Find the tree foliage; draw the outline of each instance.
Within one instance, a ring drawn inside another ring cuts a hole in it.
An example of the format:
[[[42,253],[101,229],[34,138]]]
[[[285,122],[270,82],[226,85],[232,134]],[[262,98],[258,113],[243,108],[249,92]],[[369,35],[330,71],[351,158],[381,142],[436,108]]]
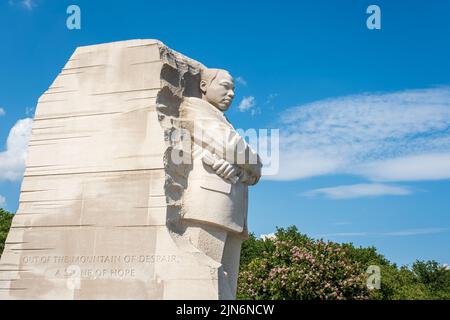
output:
[[[315,241],[299,233],[294,226],[287,229],[278,229],[273,239],[269,238],[263,240],[257,239],[252,235],[249,240],[254,246],[245,245],[242,252],[243,260],[239,281],[239,298],[250,299],[360,299],[369,299],[369,291],[365,286],[366,276],[360,263],[351,259],[347,251],[338,244],[321,240]],[[248,258],[249,253],[252,258]]]
[[[6,238],[10,228],[13,215],[3,209],[0,208],[0,257],[4,249],[4,244],[6,240]]]
[[[409,268],[405,266],[399,267],[389,261],[373,247],[364,248],[355,246],[351,243],[341,244],[312,239],[298,232],[295,226],[285,229],[278,229],[273,238],[258,239],[252,234],[243,244],[241,256],[241,266],[238,284],[238,299],[324,299],[328,300],[351,299],[381,299],[385,300],[412,299],[450,299],[450,270],[434,261],[417,261]],[[366,273],[368,267],[376,265],[380,268],[381,285],[379,289],[368,289],[367,280],[370,274]]]

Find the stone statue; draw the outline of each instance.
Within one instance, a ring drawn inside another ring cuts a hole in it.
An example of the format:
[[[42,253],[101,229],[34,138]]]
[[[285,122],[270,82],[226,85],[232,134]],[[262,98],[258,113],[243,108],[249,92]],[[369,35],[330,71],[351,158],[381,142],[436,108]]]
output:
[[[230,105],[234,96],[233,80],[227,71],[208,69],[202,64],[169,48],[159,41],[151,39],[139,39],[78,47],[59,74],[37,103],[18,208],[13,220],[0,261],[0,299],[231,299],[235,297],[241,243],[247,235],[247,186],[257,183],[261,173],[261,164],[257,155],[236,131],[223,114]],[[175,163],[170,155],[180,146],[167,137],[178,129],[189,133],[189,163]]]
[[[261,161],[255,152],[236,131],[223,114],[230,106],[234,97],[234,83],[232,77],[227,71],[218,69],[206,69],[201,73],[200,90],[202,98],[186,97],[180,107],[180,116],[185,128],[189,133],[192,142],[192,170],[189,174],[187,188],[184,193],[184,198],[182,212],[185,237],[189,238],[193,245],[212,259],[222,265],[222,272],[219,272],[219,292],[224,300],[234,298],[236,294],[241,244],[247,235],[248,186],[256,184],[261,176]]]

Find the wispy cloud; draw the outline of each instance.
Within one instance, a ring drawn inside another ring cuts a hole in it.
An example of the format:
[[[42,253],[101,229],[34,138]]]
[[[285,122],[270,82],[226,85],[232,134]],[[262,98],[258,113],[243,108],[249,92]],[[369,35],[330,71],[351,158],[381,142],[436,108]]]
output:
[[[402,181],[425,180],[433,180],[450,179],[450,152],[448,153],[433,153],[407,156],[391,159],[370,162],[365,164],[361,164],[359,168],[355,172],[359,172],[373,180],[384,181]],[[446,148],[445,144],[442,148]]]
[[[25,110],[25,115],[31,117],[33,117],[34,113],[34,110],[36,110],[32,107],[26,107]]]
[[[353,222],[345,221],[338,221],[340,222],[335,222],[334,225],[340,226],[347,225],[351,225],[352,223]]]
[[[406,187],[400,186],[393,186],[384,184],[376,183],[370,184],[364,184],[344,185],[333,187],[315,189],[301,194],[304,196],[310,197],[323,196],[330,199],[347,199],[365,197],[369,197],[391,195],[398,195],[396,196],[408,195],[412,193],[412,190]]]
[[[10,6],[14,6],[18,4],[23,8],[29,11],[32,11],[37,5],[35,0],[9,0],[8,3]]]
[[[22,6],[28,10],[32,10],[36,5],[34,1],[32,0],[22,0],[21,2]]]
[[[0,153],[0,181],[4,180],[15,181],[22,178],[25,164],[25,160],[27,152],[28,141],[31,134],[32,123],[32,119],[29,118],[18,121],[9,132],[6,144],[6,150]]]
[[[411,229],[380,233],[381,232],[348,232],[330,233],[318,235],[318,237],[328,238],[329,237],[358,237],[373,236],[377,237],[394,236],[398,237],[407,236],[413,236],[428,235],[441,233],[446,232],[450,230],[449,228],[421,228],[417,229]]]
[[[414,229],[404,230],[393,232],[384,233],[383,235],[388,236],[408,236],[425,235],[441,233],[446,232],[450,229],[446,228],[422,228],[420,229]]]
[[[254,97],[252,96],[247,96],[249,97],[244,97],[239,104],[238,107],[241,112],[244,112],[249,110],[255,107],[256,102]]]
[[[0,116],[4,116],[6,113],[4,109],[0,107]]]
[[[4,196],[0,195],[0,207],[3,207],[4,206],[6,202],[6,198]]]
[[[330,174],[356,174],[374,181],[399,181],[441,179],[450,179],[450,87],[432,88],[434,89],[410,90],[385,94],[364,94],[324,100],[289,109],[279,118],[280,136],[280,170],[278,175],[267,177],[268,179],[291,180],[314,176]]]
[[[235,78],[235,81],[241,85],[243,86],[247,86],[247,82],[243,77],[239,76]]]
[[[278,97],[278,94],[276,93],[272,93],[268,95],[266,99],[266,103],[265,101],[266,104],[270,104],[274,99]]]
[[[369,235],[368,233],[364,232],[343,232],[339,233],[335,233],[323,234],[318,236],[319,238],[336,237],[361,237]]]

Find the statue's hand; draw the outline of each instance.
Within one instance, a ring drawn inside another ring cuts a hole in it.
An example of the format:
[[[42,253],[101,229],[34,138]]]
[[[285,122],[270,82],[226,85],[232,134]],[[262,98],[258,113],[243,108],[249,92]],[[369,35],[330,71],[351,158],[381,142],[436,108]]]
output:
[[[231,181],[232,182],[236,180],[240,170],[239,169],[236,165],[234,165],[223,159],[216,160],[212,167],[216,174],[227,180]]]
[[[249,185],[253,185],[257,183],[259,179],[256,177],[243,170],[242,171],[240,175],[240,181],[245,184]]]

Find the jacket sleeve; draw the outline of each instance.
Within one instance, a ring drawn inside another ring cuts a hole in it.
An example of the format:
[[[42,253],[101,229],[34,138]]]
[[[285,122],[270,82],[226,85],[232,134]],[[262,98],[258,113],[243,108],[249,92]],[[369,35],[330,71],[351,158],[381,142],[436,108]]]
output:
[[[196,117],[188,128],[194,143],[208,150],[220,158],[238,166],[248,174],[253,177],[253,184],[258,182],[261,176],[262,163],[259,156],[248,144],[245,140],[226,120],[213,117],[204,117]]]

